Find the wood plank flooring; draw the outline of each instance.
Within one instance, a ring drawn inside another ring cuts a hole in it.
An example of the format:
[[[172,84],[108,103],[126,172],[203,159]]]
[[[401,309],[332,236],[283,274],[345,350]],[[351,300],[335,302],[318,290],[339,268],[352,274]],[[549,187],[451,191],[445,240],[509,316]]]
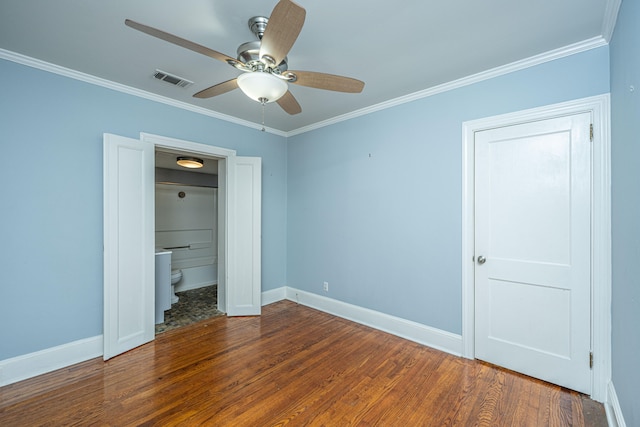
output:
[[[21,382],[0,388],[0,426],[63,426],[76,425],[143,426],[202,425],[229,426],[534,426],[605,426],[606,420],[602,406],[581,394],[480,362],[462,359],[286,300],[263,307],[263,316],[238,318],[219,317],[161,334],[152,342],[106,362],[96,359]]]

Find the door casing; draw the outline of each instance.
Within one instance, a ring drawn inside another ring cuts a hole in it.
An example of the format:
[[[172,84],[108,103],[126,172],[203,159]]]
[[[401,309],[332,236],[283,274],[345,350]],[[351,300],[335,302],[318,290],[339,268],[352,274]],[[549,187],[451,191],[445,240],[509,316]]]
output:
[[[463,123],[462,156],[462,263],[462,341],[463,357],[473,359],[475,355],[475,312],[474,307],[475,293],[474,272],[475,222],[474,217],[475,203],[474,199],[475,179],[474,167],[475,161],[475,132],[533,121],[585,112],[591,112],[593,127],[592,158],[591,171],[592,178],[591,233],[591,264],[592,274],[591,295],[592,299],[591,320],[593,364],[592,375],[592,399],[604,403],[611,376],[611,339],[610,335],[611,315],[611,257],[610,124],[610,96],[606,94],[508,114],[470,121]]]
[[[239,313],[234,306],[234,295],[228,288],[228,279],[231,274],[235,277],[236,273],[229,265],[229,254],[236,249],[236,242],[230,239],[235,236],[229,236],[229,227],[235,227],[236,205],[235,195],[236,187],[236,180],[235,161],[228,161],[236,158],[236,151],[229,149],[145,133],[140,133],[140,140],[154,145],[156,149],[185,152],[196,155],[202,155],[206,157],[214,157],[218,159],[218,182],[219,186],[218,203],[218,309],[231,315],[253,315],[260,314],[260,302],[253,310],[245,307]],[[257,274],[260,275],[259,252],[257,253],[258,264],[253,267],[258,269]],[[259,300],[260,294],[253,298],[254,302]],[[261,209],[258,203],[256,208]]]

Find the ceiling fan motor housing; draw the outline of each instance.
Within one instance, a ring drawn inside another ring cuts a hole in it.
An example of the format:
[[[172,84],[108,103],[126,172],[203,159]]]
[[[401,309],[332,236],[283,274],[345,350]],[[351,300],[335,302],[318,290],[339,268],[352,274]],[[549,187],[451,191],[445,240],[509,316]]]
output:
[[[245,64],[252,71],[264,71],[279,75],[288,69],[286,56],[279,64],[275,65],[269,61],[270,57],[260,58],[260,53],[261,41],[267,26],[269,19],[262,16],[254,16],[248,20],[248,27],[259,40],[252,41],[244,43],[237,48],[237,59]]]
[[[244,43],[237,48],[237,59],[245,64],[253,71],[265,71],[269,68],[273,74],[280,74],[288,69],[287,58],[285,57],[282,62],[276,66],[274,66],[260,59],[259,54],[261,43],[259,40]]]

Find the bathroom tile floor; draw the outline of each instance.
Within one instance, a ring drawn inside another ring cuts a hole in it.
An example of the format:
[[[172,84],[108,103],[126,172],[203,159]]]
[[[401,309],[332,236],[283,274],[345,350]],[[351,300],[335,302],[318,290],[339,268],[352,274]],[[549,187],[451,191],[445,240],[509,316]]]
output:
[[[155,333],[157,334],[213,317],[223,315],[221,311],[217,310],[217,286],[213,285],[191,290],[175,293],[179,298],[178,302],[172,305],[170,310],[165,311],[164,323],[155,325]]]

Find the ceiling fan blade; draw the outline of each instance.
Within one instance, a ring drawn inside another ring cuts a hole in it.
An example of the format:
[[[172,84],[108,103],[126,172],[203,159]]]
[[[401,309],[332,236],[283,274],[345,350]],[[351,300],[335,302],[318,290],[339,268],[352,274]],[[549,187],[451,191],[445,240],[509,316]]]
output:
[[[229,63],[229,61],[236,63],[241,62],[236,59],[206,47],[163,31],[136,22],[129,19],[125,19],[125,24],[130,27],[137,30],[152,36],[199,53],[221,61]]]
[[[290,115],[294,115],[299,113],[302,111],[301,107],[295,98],[288,90],[281,98],[276,101],[281,108]]]
[[[260,58],[269,57],[273,59],[274,64],[278,64],[284,59],[295,42],[303,26],[306,14],[306,10],[290,0],[280,0],[273,10],[268,22],[263,36],[261,42],[261,46],[259,54]]]
[[[235,78],[225,82],[212,86],[197,93],[193,95],[193,97],[200,98],[209,98],[226,93],[237,88],[238,88],[237,79]]]
[[[320,89],[350,93],[359,93],[363,90],[365,83],[359,80],[347,77],[339,76],[330,74],[304,71],[288,71],[283,74],[286,75],[292,72],[297,78],[297,80],[290,82],[298,85]]]

